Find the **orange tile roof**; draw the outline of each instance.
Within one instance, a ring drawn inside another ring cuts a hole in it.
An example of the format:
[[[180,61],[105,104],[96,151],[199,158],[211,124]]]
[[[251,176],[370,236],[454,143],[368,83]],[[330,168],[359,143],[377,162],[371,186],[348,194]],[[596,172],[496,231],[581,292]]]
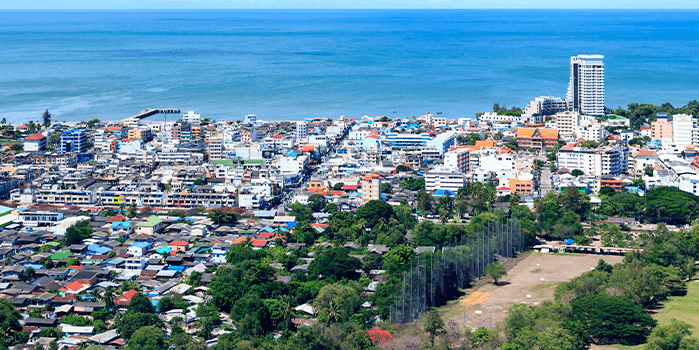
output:
[[[41,140],[46,138],[43,134],[39,133],[34,133],[36,134],[33,134],[24,138],[25,141],[36,141]]]

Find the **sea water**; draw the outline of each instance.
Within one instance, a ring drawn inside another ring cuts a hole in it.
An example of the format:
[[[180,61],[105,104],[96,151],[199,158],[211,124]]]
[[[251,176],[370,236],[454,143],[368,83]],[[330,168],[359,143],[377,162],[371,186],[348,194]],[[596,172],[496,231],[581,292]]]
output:
[[[606,105],[613,108],[634,102],[669,103],[678,106],[699,97],[699,11],[483,10],[383,10],[278,11],[0,11],[0,116],[12,122],[38,120],[45,109],[51,110],[55,120],[122,119],[148,108],[176,108],[200,112],[203,118],[240,120],[249,112],[264,120],[288,120],[320,117],[409,116],[440,112],[448,118],[474,117],[474,113],[491,110],[494,103],[525,107],[528,101],[543,94],[565,98],[569,77],[570,55],[597,54],[605,55]]]

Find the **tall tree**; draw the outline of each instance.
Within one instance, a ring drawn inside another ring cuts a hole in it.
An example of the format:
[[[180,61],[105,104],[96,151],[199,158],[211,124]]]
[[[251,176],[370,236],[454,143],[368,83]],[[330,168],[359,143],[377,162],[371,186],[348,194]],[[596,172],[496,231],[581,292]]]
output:
[[[43,124],[46,128],[47,127],[51,125],[51,114],[47,109],[43,114],[42,116]]]

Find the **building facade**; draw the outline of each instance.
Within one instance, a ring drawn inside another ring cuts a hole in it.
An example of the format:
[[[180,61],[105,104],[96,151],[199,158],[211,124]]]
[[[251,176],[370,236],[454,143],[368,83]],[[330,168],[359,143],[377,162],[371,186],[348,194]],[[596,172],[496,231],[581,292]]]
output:
[[[569,86],[567,96],[568,110],[594,116],[600,116],[605,114],[605,109],[604,105],[605,101],[604,64],[603,62],[604,56],[600,55],[579,55],[571,57],[570,78]]]

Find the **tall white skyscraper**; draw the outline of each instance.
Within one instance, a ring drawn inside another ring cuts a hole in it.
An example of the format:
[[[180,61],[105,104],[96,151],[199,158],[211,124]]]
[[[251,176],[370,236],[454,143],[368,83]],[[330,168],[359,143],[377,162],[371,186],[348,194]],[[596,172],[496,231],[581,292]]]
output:
[[[570,81],[567,96],[568,110],[575,111],[584,114],[595,116],[604,115],[605,111],[604,106],[605,101],[604,94],[604,56],[600,55],[580,55],[571,57],[571,70]]]

